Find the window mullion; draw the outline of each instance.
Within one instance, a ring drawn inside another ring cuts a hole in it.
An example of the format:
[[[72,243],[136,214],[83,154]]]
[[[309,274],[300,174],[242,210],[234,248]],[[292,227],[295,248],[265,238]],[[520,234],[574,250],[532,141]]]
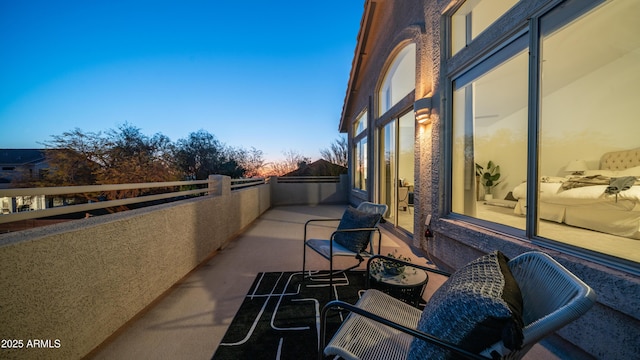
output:
[[[529,50],[529,83],[528,96],[529,100],[528,109],[528,127],[527,158],[529,159],[527,167],[527,200],[526,223],[526,234],[528,238],[532,238],[538,233],[537,229],[538,221],[538,176],[539,154],[538,148],[539,142],[539,102],[540,44],[539,21],[538,17],[530,19]]]

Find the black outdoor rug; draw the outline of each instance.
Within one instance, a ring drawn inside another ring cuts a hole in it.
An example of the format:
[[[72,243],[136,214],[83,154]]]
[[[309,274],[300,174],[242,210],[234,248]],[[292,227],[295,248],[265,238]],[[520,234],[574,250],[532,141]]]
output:
[[[302,282],[302,272],[271,272],[258,274],[255,280],[214,355],[213,360],[264,359],[317,359],[320,324],[320,313],[324,305],[331,300],[327,272],[316,272]],[[334,297],[353,304],[359,299],[359,295],[365,287],[365,273],[361,270],[334,275],[332,292]],[[331,338],[348,313],[332,311],[328,315],[327,341]]]

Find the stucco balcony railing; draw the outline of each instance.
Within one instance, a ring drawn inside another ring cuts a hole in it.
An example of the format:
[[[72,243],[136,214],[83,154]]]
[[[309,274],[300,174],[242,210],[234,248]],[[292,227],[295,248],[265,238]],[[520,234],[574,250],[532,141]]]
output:
[[[308,193],[287,197],[278,192],[291,193],[291,189],[274,181],[266,181],[248,186],[223,176],[213,176],[204,190],[209,195],[128,211],[76,220],[0,235],[0,315],[2,339],[40,339],[55,349],[27,349],[3,350],[0,357],[39,358],[79,358],[89,353],[214,253],[227,245],[268,209],[276,205],[293,205],[300,200],[309,205],[332,204],[346,204],[346,177],[339,178],[338,182],[317,182],[291,185],[296,187],[295,191]],[[25,212],[29,216],[49,216],[64,210],[70,212],[87,211],[96,206],[113,206],[112,202],[69,206],[73,210],[58,208]],[[20,220],[24,213],[0,215],[0,218]],[[70,191],[68,189],[43,189],[38,192]],[[29,190],[13,189],[21,194]]]

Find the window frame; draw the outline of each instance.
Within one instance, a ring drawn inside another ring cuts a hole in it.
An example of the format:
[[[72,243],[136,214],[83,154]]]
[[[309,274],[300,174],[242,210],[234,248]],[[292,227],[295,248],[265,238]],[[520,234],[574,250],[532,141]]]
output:
[[[520,0],[515,0],[515,3],[498,15],[491,24],[485,27],[474,36],[472,33],[473,15],[473,9],[476,9],[481,0],[466,0],[456,4],[453,8],[448,11],[448,16],[449,23],[447,40],[449,44],[446,54],[447,57],[452,57],[463,51],[467,47],[476,39],[481,36],[494,24],[507,13],[517,6]],[[453,19],[457,16],[464,17],[464,29],[458,29],[457,31],[463,35],[465,45],[456,50],[453,45],[454,22]],[[476,6],[472,6],[472,8],[464,14],[458,14],[459,11],[464,10],[474,1],[476,2]],[[460,30],[464,30],[461,33]]]
[[[470,46],[455,53],[457,59],[465,57],[466,61],[451,61],[452,56],[444,56],[445,66],[441,76],[445,101],[443,111],[444,152],[445,180],[442,184],[445,196],[442,210],[443,218],[459,221],[479,226],[488,230],[513,237],[520,241],[555,250],[628,272],[638,274],[638,263],[630,260],[572,245],[537,235],[538,231],[538,205],[527,210],[525,231],[497,223],[452,212],[452,206],[453,116],[453,103],[447,99],[453,99],[454,84],[466,78],[474,79],[501,63],[500,59],[505,51],[517,41],[523,36],[527,38],[527,45],[529,49],[527,151],[527,179],[538,179],[540,115],[540,56],[543,27],[565,26],[577,18],[603,4],[606,0],[567,0],[560,5],[557,1],[548,3],[529,16],[524,26],[516,24],[508,37],[498,38],[482,51],[474,51]],[[451,16],[456,9],[442,15],[441,26],[443,32],[441,54],[451,54]],[[538,181],[527,181],[527,198],[530,204],[538,204]],[[483,31],[489,33],[495,23]],[[477,41],[479,37],[475,37],[469,45]]]
[[[356,186],[356,174],[358,170],[358,162],[359,160],[357,156],[358,152],[358,147],[364,139],[366,145],[366,152],[362,155],[368,160],[369,145],[369,137],[368,137],[370,125],[370,118],[368,108],[364,108],[355,118],[352,125],[352,133],[353,131],[352,139],[351,152],[353,161],[353,165],[351,187],[352,191],[354,191],[365,194],[369,191],[370,186],[369,181],[369,161],[366,162],[368,165],[365,169],[365,177],[367,180],[365,183],[365,189]],[[356,134],[356,126],[361,123],[363,124],[362,130]]]

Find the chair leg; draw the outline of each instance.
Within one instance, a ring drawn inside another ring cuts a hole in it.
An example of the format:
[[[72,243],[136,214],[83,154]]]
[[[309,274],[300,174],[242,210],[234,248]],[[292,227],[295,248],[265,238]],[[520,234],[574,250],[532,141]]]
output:
[[[364,260],[365,259],[361,256],[359,255],[355,258],[358,259],[358,264],[352,266],[342,270],[336,271],[334,274],[333,269],[333,260],[332,262],[333,257],[330,257],[330,260],[329,283],[330,294],[329,299],[333,298],[334,293],[333,282],[333,275],[335,275],[348,272],[360,266]]]
[[[307,241],[303,242],[303,258],[302,275],[302,280],[304,283],[305,278],[306,260],[306,242]]]
[[[329,284],[330,285],[329,288],[330,293],[329,295],[329,299],[332,299],[333,295],[333,260],[332,262],[333,256],[330,256],[330,261]]]

